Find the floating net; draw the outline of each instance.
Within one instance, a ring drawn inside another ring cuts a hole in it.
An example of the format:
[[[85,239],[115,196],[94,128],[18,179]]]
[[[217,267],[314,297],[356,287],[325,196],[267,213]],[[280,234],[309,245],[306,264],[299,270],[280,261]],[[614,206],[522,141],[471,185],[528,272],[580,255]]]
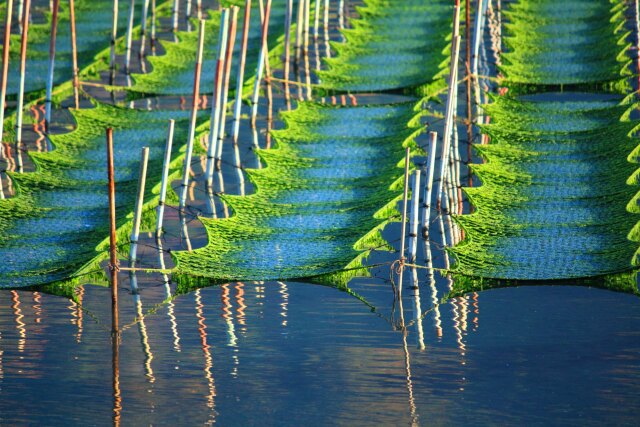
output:
[[[0,276],[0,287],[20,287],[62,280],[96,267],[91,261],[104,254],[105,245],[101,244],[108,235],[108,206],[106,194],[106,161],[105,128],[114,127],[114,150],[117,197],[117,216],[120,226],[131,221],[129,214],[133,209],[138,176],[140,151],[143,146],[150,146],[147,199],[160,190],[154,185],[160,178],[168,117],[180,120],[177,124],[176,140],[186,139],[186,126],[179,126],[187,120],[188,112],[146,112],[99,105],[95,108],[78,110],[73,113],[77,122],[77,131],[51,137],[56,150],[44,153],[36,152],[29,153],[37,167],[37,172],[21,174],[10,173],[18,192],[15,197],[0,201]],[[120,230],[119,241],[127,241],[126,230]]]
[[[198,38],[198,31],[188,32],[184,31],[177,34],[178,39],[176,43],[164,41],[165,54],[158,56],[151,56],[147,58],[152,68],[150,72],[143,74],[133,74],[134,85],[128,90],[148,94],[179,95],[192,93],[193,87],[194,69]],[[220,22],[220,11],[211,11],[205,25],[205,36],[201,82],[201,93],[211,93],[213,89],[216,66],[217,44]],[[259,6],[258,2],[253,2],[250,18],[245,74],[247,78],[251,78],[255,73],[258,61],[261,41],[261,23]],[[286,6],[286,0],[273,0],[269,24],[268,43],[270,48],[279,42],[284,32],[284,25]],[[235,84],[241,44],[244,7],[241,7],[238,17],[238,26],[233,58],[230,84]],[[236,4],[240,6],[245,2],[226,1],[227,4]]]
[[[415,87],[444,76],[448,67],[448,49],[445,40],[450,40],[453,6],[449,1],[438,1],[410,0],[400,1],[378,0],[365,0],[365,6],[357,8],[360,18],[351,20],[352,28],[341,30],[347,42],[331,44],[338,56],[326,59],[329,70],[317,72],[324,88],[348,91],[375,91]]]
[[[286,127],[273,133],[278,148],[257,151],[267,166],[263,169],[247,170],[247,174],[256,187],[256,193],[248,196],[223,196],[235,214],[229,219],[202,219],[209,236],[209,246],[190,252],[173,252],[177,262],[176,271],[183,282],[194,277],[204,277],[213,281],[287,279],[316,276],[362,266],[361,260],[372,249],[389,247],[378,233],[387,222],[397,217],[395,205],[401,195],[403,146],[414,145],[413,136],[420,131],[413,102],[404,104],[354,107],[333,107],[312,103],[301,103],[296,110],[282,114]]]
[[[466,239],[452,250],[457,259],[456,271],[472,276],[488,278],[534,280],[576,278],[604,275],[631,269],[639,235],[635,229],[631,236],[635,242],[627,238],[637,221],[638,206],[629,202],[637,191],[636,167],[626,159],[637,143],[631,136],[638,123],[629,119],[627,101],[615,94],[566,92],[562,93],[540,93],[536,95],[492,97],[493,102],[482,107],[492,122],[481,129],[490,138],[490,145],[476,145],[476,150],[487,162],[471,166],[482,182],[482,187],[464,189],[476,209],[474,213],[456,218],[466,231]],[[510,22],[504,25],[509,36],[504,40],[509,52],[503,54],[506,86],[512,89],[524,84],[529,92],[546,92],[550,88],[565,84],[613,89],[620,89],[626,66],[622,1],[523,1],[511,4],[504,15]],[[631,155],[630,160],[637,164],[637,158]]]
[[[113,4],[112,0],[76,0],[75,9],[77,40],[78,64],[80,70],[94,61],[94,57],[109,44],[112,24]],[[26,93],[43,90],[46,84],[49,62],[49,48],[51,28],[51,17],[47,2],[46,11],[39,10],[46,22],[30,24],[28,38],[25,89]],[[54,84],[58,84],[72,78],[71,38],[68,1],[60,3],[57,30]],[[17,95],[19,86],[20,48],[21,37],[18,32],[17,7],[14,6],[7,91],[7,95]],[[126,29],[126,18],[129,3],[121,1],[119,5],[119,11],[118,30],[120,34]],[[4,24],[6,9],[0,12],[0,21]],[[34,5],[31,10],[36,15],[38,11]]]

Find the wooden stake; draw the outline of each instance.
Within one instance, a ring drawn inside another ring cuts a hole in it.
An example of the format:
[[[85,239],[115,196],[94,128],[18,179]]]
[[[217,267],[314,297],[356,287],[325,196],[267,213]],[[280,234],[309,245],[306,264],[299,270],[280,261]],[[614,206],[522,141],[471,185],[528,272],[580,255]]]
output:
[[[18,0],[18,20],[20,35],[24,34],[23,33],[24,15],[24,0]]]
[[[325,54],[326,57],[329,58],[331,57],[330,41],[329,32],[329,18],[330,4],[330,0],[325,0],[324,5],[323,26],[324,32]]]
[[[60,0],[54,0],[53,6],[51,28],[50,35],[49,58],[48,72],[47,76],[46,85],[45,108],[45,132],[49,133],[50,122],[51,118],[51,112],[53,81],[54,77],[55,61],[56,40],[57,34],[57,26]]]
[[[113,137],[113,131],[111,127],[106,130],[107,160],[108,192],[109,206],[110,240],[110,263],[109,267],[111,272],[111,286],[112,308],[112,334],[118,334],[118,295],[117,291],[118,285],[118,263],[117,250],[116,217],[115,186],[114,160]]]
[[[135,10],[135,0],[130,0],[130,6],[126,36],[125,62],[125,74],[128,75],[130,74],[130,66],[131,58],[132,42],[133,30]]]
[[[157,17],[156,0],[151,0],[151,28],[150,43],[152,55],[155,55],[157,38],[156,33],[156,23]]]
[[[22,138],[22,129],[24,100],[24,88],[26,77],[26,60],[28,37],[29,21],[31,0],[25,0],[24,5],[23,28],[21,40],[20,57],[20,79],[18,97],[18,103],[16,113],[16,123],[15,127],[16,135],[15,148],[18,167],[18,172],[23,173],[23,165],[21,152]]]
[[[422,209],[422,234],[424,239],[428,241],[429,237],[430,219],[433,182],[437,149],[437,132],[429,132],[429,142],[428,165],[426,173],[426,177],[424,191]]]
[[[226,113],[228,101],[228,96],[230,81],[231,69],[237,29],[237,20],[239,8],[234,5],[231,9],[231,15],[229,33],[227,41],[228,45],[226,51],[224,76],[224,86],[223,90],[219,124],[220,128],[218,132],[218,142],[216,148],[216,161],[218,170],[221,166],[222,154],[225,136],[226,118]]]
[[[208,189],[212,191],[213,172],[214,168],[216,149],[218,138],[220,111],[222,107],[222,90],[224,67],[224,59],[226,55],[229,19],[229,9],[224,8],[221,14],[221,21],[218,39],[216,69],[214,81],[214,89],[212,97],[212,104],[210,122],[210,129],[208,137],[208,144],[206,170],[205,170]]]
[[[4,131],[4,120],[6,101],[6,92],[8,77],[9,56],[10,50],[10,45],[11,27],[13,8],[13,0],[7,0],[6,6],[5,29],[3,43],[2,72],[0,86],[0,158],[5,158],[4,151],[3,139]]]
[[[400,254],[399,258],[400,264],[399,269],[400,267],[399,281],[397,291],[399,300],[402,298],[402,286],[405,257],[405,241],[406,229],[407,211],[408,199],[409,177],[410,155],[410,149],[408,146],[406,149],[405,162],[404,181],[403,206],[401,224]]]
[[[200,80],[201,74],[203,55],[205,28],[205,21],[200,19],[199,23],[198,44],[194,76],[194,86],[192,100],[192,108],[190,118],[189,132],[184,163],[179,204],[180,212],[183,213],[186,205],[188,187],[194,141],[199,99]]]
[[[163,224],[165,203],[168,183],[168,177],[171,160],[171,154],[174,134],[175,120],[171,119],[169,122],[169,127],[166,142],[161,181],[161,186],[157,210],[156,236],[158,239],[161,237]]]
[[[303,38],[302,32],[304,27],[303,23],[305,12],[305,8],[306,0],[299,0],[298,5],[296,25],[295,53],[295,60],[294,65],[296,69],[299,67],[300,60],[301,58]]]
[[[258,107],[259,91],[260,85],[264,71],[265,64],[268,53],[267,39],[268,35],[269,23],[272,0],[267,0],[265,14],[262,26],[262,34],[261,47],[258,64],[252,99],[252,115],[251,117],[252,123],[254,126],[257,115]]]
[[[472,96],[472,81],[473,77],[471,71],[471,38],[470,27],[471,23],[470,14],[470,0],[465,0],[465,48],[466,52],[465,63],[466,88],[467,118],[467,122],[466,126],[467,130],[467,158],[470,163],[472,156],[473,126],[472,124],[473,120],[473,116],[471,100]],[[471,174],[469,170],[469,185],[471,185]]]
[[[411,210],[409,240],[409,255],[408,259],[410,263],[415,263],[417,255],[417,244],[419,217],[420,182],[421,174],[420,170],[418,168],[414,173],[412,189]]]
[[[242,40],[239,66],[236,81],[236,96],[234,108],[233,142],[235,146],[238,142],[240,123],[240,117],[242,105],[242,98],[244,82],[244,75],[246,60],[246,56],[248,44],[248,39],[250,20],[251,0],[245,0],[245,5]]]
[[[321,0],[315,0],[314,24],[314,28],[313,35],[314,41],[317,45],[317,43],[319,36],[319,32],[320,10],[320,4]]]
[[[69,0],[70,16],[71,46],[72,44],[72,74],[73,78],[74,100],[74,105],[76,109],[79,109],[79,72],[77,54],[77,40],[76,33],[75,10],[75,0]]]
[[[149,153],[149,147],[143,147],[141,151],[141,155],[138,184],[136,195],[136,200],[133,221],[133,225],[130,237],[130,244],[129,263],[130,267],[135,268],[137,260],[137,251],[139,235],[140,225],[142,217],[142,211],[144,203],[144,200]]]
[[[179,0],[174,0],[173,4],[172,19],[172,30],[175,34],[178,30],[178,26],[179,18],[178,19],[179,13]]]
[[[290,72],[290,59],[291,31],[293,8],[293,0],[287,0],[287,7],[285,17],[285,28],[284,51],[284,70],[283,74],[285,90],[285,98],[288,102],[290,99],[290,88],[289,84]]]

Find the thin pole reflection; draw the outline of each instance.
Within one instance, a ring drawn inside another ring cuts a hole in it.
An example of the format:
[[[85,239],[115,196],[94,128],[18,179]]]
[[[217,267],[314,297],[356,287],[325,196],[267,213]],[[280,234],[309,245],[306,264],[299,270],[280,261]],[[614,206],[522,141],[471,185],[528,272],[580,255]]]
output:
[[[24,316],[20,307],[21,304],[19,295],[17,291],[13,290],[11,291],[12,297],[12,308],[14,312],[16,327],[18,331],[20,339],[18,341],[18,351],[23,353],[26,345],[27,335],[26,324],[23,322]]]
[[[207,336],[205,320],[206,320],[203,313],[203,307],[200,289],[195,291],[196,315],[198,322],[202,348],[205,361],[204,372],[208,385],[208,395],[206,396],[207,406],[211,412],[210,417],[210,422],[215,424],[215,404],[216,390],[214,378],[212,374],[213,361],[209,346],[207,342]]]
[[[180,341],[177,326],[177,320],[175,316],[175,305],[173,301],[173,297],[170,284],[171,282],[168,274],[162,273],[165,290],[165,297],[168,302],[168,315],[170,322],[173,339],[173,347],[176,352],[181,352]],[[166,266],[164,259],[164,252],[161,238],[157,237],[156,240],[156,244],[158,251],[158,258],[161,270],[165,270]]]
[[[138,329],[140,336],[140,340],[145,358],[144,363],[145,375],[150,383],[155,383],[155,378],[152,366],[152,362],[154,358],[150,345],[143,310],[141,298],[138,289],[136,271],[130,271],[130,281],[133,294],[133,298],[134,306],[136,310],[136,314]]]
[[[236,319],[237,317],[238,324],[242,326],[241,331],[245,333],[247,332],[246,323],[246,317],[245,310],[247,307],[244,296],[245,293],[244,288],[244,283],[238,282],[235,287],[236,291],[237,313]]]
[[[411,267],[412,289],[414,293],[413,298],[413,305],[414,321],[416,325],[416,340],[417,348],[421,350],[425,350],[423,324],[419,285],[417,268]]]
[[[227,330],[228,340],[227,345],[231,347],[237,347],[237,337],[235,333],[235,326],[233,320],[233,316],[231,300],[229,296],[230,292],[229,288],[230,284],[227,283],[221,286],[222,316],[227,326]]]
[[[280,314],[283,319],[281,323],[284,328],[288,325],[288,300],[289,296],[288,292],[288,288],[285,282],[278,282],[279,286],[280,284],[279,292],[282,298],[282,302],[280,304],[281,310]]]
[[[402,330],[404,359],[406,384],[408,395],[408,401],[411,420],[411,426],[418,426],[418,418],[414,395],[410,359],[410,355],[407,341],[408,329],[404,327],[405,323],[404,314],[401,303],[399,311],[400,315],[400,322],[402,326]]]
[[[112,343],[112,381],[113,403],[113,408],[112,415],[113,425],[117,427],[120,426],[122,408],[122,401],[120,385],[119,370],[119,357],[120,333],[117,332],[111,335]]]

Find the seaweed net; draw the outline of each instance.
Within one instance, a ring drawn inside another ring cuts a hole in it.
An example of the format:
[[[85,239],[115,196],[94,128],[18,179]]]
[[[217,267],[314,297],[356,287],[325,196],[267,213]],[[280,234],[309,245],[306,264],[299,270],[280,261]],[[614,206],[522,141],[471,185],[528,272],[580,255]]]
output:
[[[10,173],[18,192],[15,197],[0,201],[0,277],[0,287],[16,287],[47,283],[64,279],[96,268],[96,264],[106,248],[103,242],[108,235],[108,205],[106,195],[106,170],[105,127],[114,127],[114,148],[119,226],[130,222],[137,183],[140,151],[143,146],[150,146],[148,178],[150,183],[159,182],[166,134],[166,126],[169,112],[149,112],[99,105],[93,108],[73,111],[78,129],[67,134],[51,136],[56,151],[29,153],[37,167],[37,172],[24,174]],[[169,117],[177,119],[179,123],[186,122],[189,112],[172,111]],[[176,138],[186,137],[186,126],[177,126]],[[151,184],[147,189],[147,200],[160,189]],[[125,241],[126,230],[120,230],[120,240]]]
[[[451,19],[453,11],[453,2],[440,0],[426,2],[422,0],[391,1],[387,0],[365,0],[365,6],[357,8],[360,18],[350,21],[353,28],[341,30],[347,42],[332,44],[338,56],[326,59],[329,70],[317,72],[324,88],[347,91],[375,91],[414,87],[443,77],[447,71],[449,58],[447,44],[443,42],[451,37]]]
[[[468,275],[490,278],[533,280],[587,277],[629,270],[637,247],[638,233],[632,232],[633,242],[626,237],[637,221],[638,204],[629,203],[637,191],[636,165],[637,157],[626,159],[637,143],[631,136],[638,123],[629,119],[630,105],[619,95],[594,92],[584,94],[568,92],[563,94],[551,93],[523,96],[492,97],[493,102],[482,107],[492,123],[481,127],[492,143],[488,145],[475,145],[477,151],[487,163],[471,166],[482,182],[482,187],[464,189],[477,210],[472,214],[455,218],[467,232],[465,241],[451,250],[458,259],[456,270]],[[526,84],[529,92],[546,92],[550,87],[563,84],[598,85],[604,82],[619,82],[628,62],[624,57],[622,2],[573,0],[568,2],[523,1],[511,5],[505,15],[511,21],[505,25],[511,35],[504,41],[510,51],[503,54],[507,88]]]
[[[75,5],[78,63],[79,68],[83,68],[93,62],[95,56],[109,44],[112,23],[113,5],[112,0],[76,0]],[[40,91],[45,88],[49,62],[49,50],[51,27],[51,16],[47,6],[46,11],[41,11],[46,21],[41,23],[31,24],[29,28],[26,70],[25,93]],[[54,81],[56,85],[68,80],[72,77],[71,39],[68,2],[61,2],[58,16]],[[19,83],[20,51],[20,36],[18,30],[17,7],[13,19],[7,92],[8,95],[17,95]],[[128,9],[128,2],[119,2],[119,10],[118,31],[122,32],[126,27],[126,13]],[[2,10],[0,14],[0,22],[4,22],[6,10]],[[32,5],[32,12],[36,13],[35,7]]]
[[[152,67],[150,72],[142,74],[133,74],[134,85],[127,90],[146,94],[169,95],[179,95],[188,94],[193,91],[194,59],[196,55],[198,36],[197,31],[182,31],[177,33],[177,42],[162,41],[166,53],[159,56],[149,56],[147,59]],[[209,16],[205,21],[205,36],[201,82],[201,93],[209,93],[213,91],[215,72],[215,64],[217,52],[216,48],[221,16],[220,11],[210,11]],[[246,63],[247,77],[254,76],[258,61],[261,41],[261,23],[259,6],[258,2],[253,2],[251,11],[248,38]],[[268,42],[270,48],[280,42],[284,31],[284,24],[287,0],[273,0],[269,23]],[[244,8],[242,7],[238,17],[238,29],[235,42],[230,83],[235,84],[242,36],[242,23]],[[243,2],[226,1],[225,3],[241,5]]]
[[[246,172],[257,187],[256,193],[248,196],[222,196],[236,214],[225,220],[202,219],[210,239],[207,247],[190,252],[173,252],[177,262],[176,271],[183,282],[193,277],[204,277],[215,280],[257,280],[298,278],[322,275],[344,269],[361,267],[361,259],[374,247],[384,248],[388,246],[379,234],[383,226],[398,215],[395,206],[401,192],[403,145],[414,145],[413,137],[420,127],[413,119],[416,114],[413,102],[394,105],[347,107],[333,107],[308,102],[299,104],[296,110],[282,114],[286,128],[273,132],[278,148],[257,151],[268,167]]]

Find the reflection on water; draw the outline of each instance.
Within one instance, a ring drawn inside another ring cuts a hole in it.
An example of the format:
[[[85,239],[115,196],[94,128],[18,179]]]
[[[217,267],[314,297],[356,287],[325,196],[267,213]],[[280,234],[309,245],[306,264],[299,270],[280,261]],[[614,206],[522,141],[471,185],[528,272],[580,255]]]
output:
[[[524,419],[537,423],[634,423],[640,389],[640,302],[633,296],[580,287],[526,287],[494,290],[458,298],[434,310],[431,304],[432,286],[445,290],[448,278],[414,282],[424,271],[411,272],[413,288],[404,293],[404,313],[396,305],[395,322],[406,328],[394,328],[390,321],[393,295],[388,286],[370,279],[355,279],[351,289],[374,307],[374,311],[357,298],[332,288],[300,283],[232,283],[171,297],[160,274],[157,281],[139,275],[139,293],[128,295],[128,283],[121,284],[120,320],[124,326],[119,339],[111,340],[109,289],[95,286],[79,287],[75,302],[38,292],[16,291],[0,292],[0,421],[4,424],[140,424],[298,425],[311,420],[313,425],[396,425],[517,423]]]

